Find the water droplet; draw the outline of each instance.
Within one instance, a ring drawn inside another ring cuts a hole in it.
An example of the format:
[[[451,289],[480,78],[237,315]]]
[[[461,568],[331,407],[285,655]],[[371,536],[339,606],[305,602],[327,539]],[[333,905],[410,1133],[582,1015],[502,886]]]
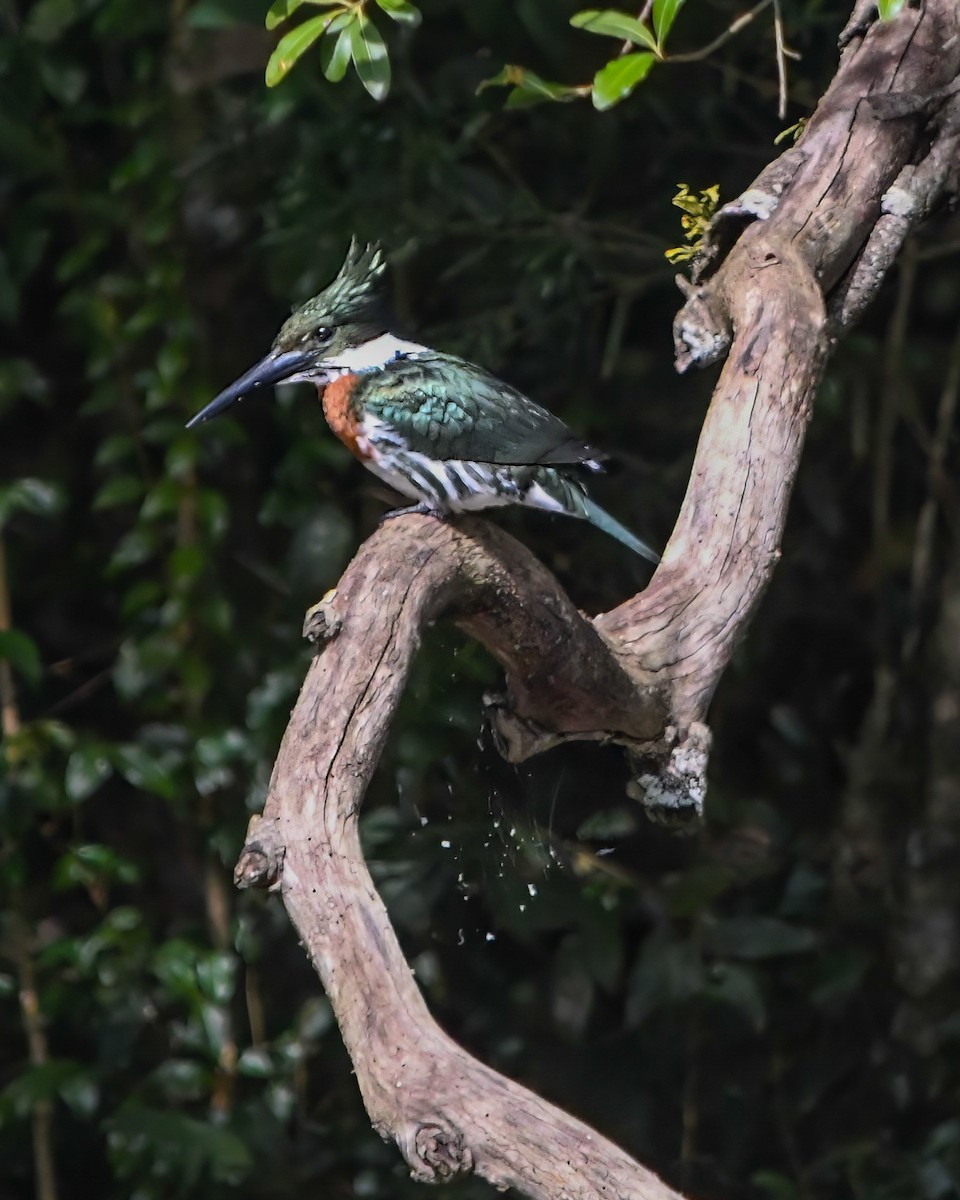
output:
[[[428,817],[421,815],[419,819],[421,827],[428,825]]]
[[[488,943],[496,940],[495,933],[489,932],[485,935],[485,939]]]
[[[538,893],[537,886],[532,883],[528,883],[527,888],[528,892],[531,897],[536,897]]]
[[[447,849],[451,848],[451,841],[445,839],[440,842],[442,848]]]

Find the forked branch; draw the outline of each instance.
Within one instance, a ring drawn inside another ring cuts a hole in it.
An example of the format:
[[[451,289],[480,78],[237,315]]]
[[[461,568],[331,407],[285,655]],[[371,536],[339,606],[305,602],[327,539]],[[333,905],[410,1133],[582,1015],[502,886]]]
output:
[[[510,537],[478,520],[448,526],[415,516],[393,522],[364,544],[330,599],[313,614],[313,628],[331,638],[310,669],[279,753],[263,818],[254,819],[236,872],[239,886],[277,886],[331,999],[370,1115],[379,1132],[397,1142],[417,1178],[437,1180],[472,1169],[492,1183],[547,1200],[674,1196],[660,1180],[585,1126],[465,1054],[436,1026],[424,1005],[361,856],[356,816],[376,765],[424,627],[442,616],[453,617],[496,656],[508,674],[506,695],[494,703],[494,719],[507,755],[516,760],[566,738],[611,738],[627,747],[647,803],[678,814],[700,811],[710,736],[704,722],[710,699],[778,560],[781,535],[815,393],[832,347],[876,292],[906,234],[953,184],[957,169],[960,12],[955,0],[928,0],[881,24],[863,2],[845,32],[841,67],[798,142],[717,215],[675,324],[678,369],[726,359],[703,427],[688,489],[662,564],[646,590],[593,621],[578,612],[546,569]]]

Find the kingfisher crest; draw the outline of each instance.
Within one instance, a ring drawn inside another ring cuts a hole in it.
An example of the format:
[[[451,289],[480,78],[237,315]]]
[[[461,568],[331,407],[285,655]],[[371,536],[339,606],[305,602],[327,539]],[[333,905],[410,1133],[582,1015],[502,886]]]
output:
[[[344,262],[337,276],[326,288],[295,311],[281,327],[274,344],[277,350],[290,350],[322,331],[344,325],[376,326],[382,323],[383,293],[383,278],[386,268],[382,247],[377,243],[361,246],[355,237],[351,242]]]

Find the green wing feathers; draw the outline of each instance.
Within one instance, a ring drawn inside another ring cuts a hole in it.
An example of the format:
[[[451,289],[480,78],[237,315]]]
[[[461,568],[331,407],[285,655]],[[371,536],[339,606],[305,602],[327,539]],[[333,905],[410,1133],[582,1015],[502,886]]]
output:
[[[446,355],[421,354],[413,358],[396,360],[381,371],[361,379],[353,399],[359,408],[380,419],[401,437],[409,450],[440,460],[465,460],[502,465],[599,463],[605,456],[582,441],[559,418],[472,363]]]

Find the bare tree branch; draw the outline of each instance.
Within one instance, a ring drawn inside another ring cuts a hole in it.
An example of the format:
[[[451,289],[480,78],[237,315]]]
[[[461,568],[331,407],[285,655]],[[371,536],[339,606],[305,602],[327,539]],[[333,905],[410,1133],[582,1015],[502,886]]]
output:
[[[716,216],[674,327],[678,370],[726,358],[703,428],[688,489],[662,564],[646,590],[593,622],[578,612],[549,573],[510,537],[475,519],[449,526],[421,517],[394,521],[364,544],[336,591],[310,616],[310,631],[329,640],[309,672],[280,750],[264,815],[252,822],[236,873],[239,886],[277,886],[332,1001],[370,1116],[380,1133],[395,1140],[418,1178],[437,1180],[471,1169],[499,1187],[512,1186],[533,1198],[668,1197],[675,1194],[611,1143],[460,1050],[430,1018],[364,864],[357,835],[357,813],[380,755],[423,629],[442,615],[452,616],[496,656],[507,672],[506,695],[489,702],[504,750],[515,761],[566,738],[610,738],[626,746],[635,768],[631,791],[664,812],[698,813],[702,805],[710,733],[704,722],[711,696],[776,566],[787,507],[815,394],[832,347],[873,296],[908,231],[952,185],[957,157],[956,85],[960,71],[960,14],[955,0],[928,0],[891,21],[876,22],[874,5],[860,2],[844,33],[841,67],[799,141]]]

